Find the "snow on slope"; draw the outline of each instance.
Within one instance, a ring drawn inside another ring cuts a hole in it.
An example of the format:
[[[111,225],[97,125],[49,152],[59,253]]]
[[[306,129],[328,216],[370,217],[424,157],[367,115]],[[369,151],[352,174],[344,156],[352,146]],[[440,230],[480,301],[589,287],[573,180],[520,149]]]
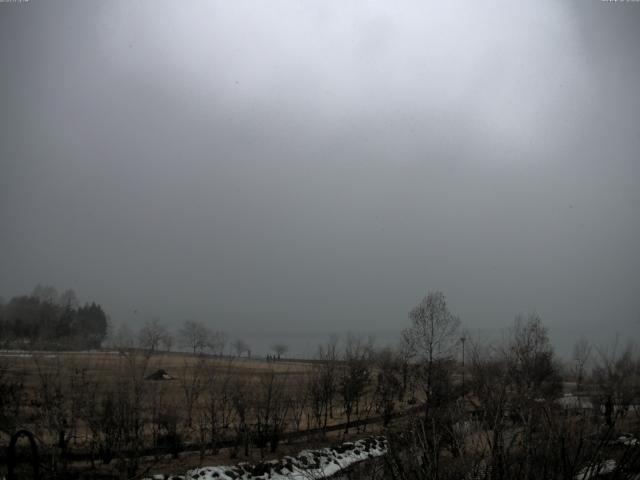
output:
[[[337,447],[314,450],[304,450],[295,457],[286,456],[281,459],[254,464],[240,463],[235,466],[222,466],[202,467],[188,471],[185,476],[175,476],[153,475],[152,480],[286,480],[307,480],[317,478],[327,478],[356,463],[384,455],[387,451],[387,440],[383,437],[370,437],[352,442],[345,443]]]
[[[575,480],[588,480],[592,478],[597,477],[601,475],[606,475],[611,473],[615,471],[617,465],[615,460],[610,459],[598,464],[588,466],[583,469],[575,476]]]

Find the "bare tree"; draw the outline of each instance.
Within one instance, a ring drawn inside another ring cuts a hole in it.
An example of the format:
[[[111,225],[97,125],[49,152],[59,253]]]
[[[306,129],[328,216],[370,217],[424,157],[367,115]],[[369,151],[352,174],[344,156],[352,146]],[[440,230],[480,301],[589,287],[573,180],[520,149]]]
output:
[[[167,334],[166,328],[159,319],[152,319],[152,320],[145,322],[145,325],[140,330],[138,334],[138,342],[140,347],[149,351],[149,353],[153,353],[157,351],[161,343]]]
[[[387,348],[379,352],[375,355],[374,363],[377,368],[377,374],[375,392],[375,407],[377,412],[384,417],[384,426],[388,425],[393,415],[398,394],[402,386],[401,378],[402,374],[402,362],[399,355],[391,349]]]
[[[308,377],[307,390],[309,402],[310,416],[312,417],[315,427],[324,429],[327,427],[329,418],[332,418],[332,403],[337,391],[337,368],[326,360],[322,361],[324,362],[315,365]],[[309,418],[307,422],[309,425]]]
[[[337,373],[338,363],[338,336],[331,336],[327,343],[318,347],[318,362],[309,378],[309,382],[308,386],[312,412],[316,422],[317,427],[326,428],[329,418],[333,418],[333,402],[336,395],[338,377]]]
[[[141,457],[140,452],[144,444],[144,432],[148,422],[146,410],[150,393],[146,387],[149,383],[145,381],[151,357],[148,353],[142,355],[138,352],[132,351],[121,351],[119,358],[119,370],[115,386],[107,392],[103,408],[103,423],[104,433],[111,445],[110,447],[119,460],[118,466],[124,470],[120,473],[129,478],[133,477],[137,471]]]
[[[521,398],[526,401],[531,401],[542,398],[547,399],[553,399],[561,392],[560,367],[556,361],[546,328],[542,324],[540,317],[537,313],[531,313],[526,319],[519,315],[516,319],[510,333],[510,339],[504,353],[509,363],[511,380],[512,384]]]
[[[559,391],[558,367],[546,331],[536,314],[525,319],[521,317],[517,319],[504,345],[483,348],[469,338],[470,368],[470,396],[461,398],[454,395],[446,395],[452,383],[446,378],[450,368],[434,368],[432,395],[439,401],[429,407],[429,415],[419,421],[410,414],[396,430],[392,425],[389,437],[392,445],[389,456],[394,478],[448,479],[461,478],[491,478],[495,480],[547,478],[576,478],[576,468],[592,445],[587,438],[590,420],[569,418],[560,411],[554,400]]]
[[[17,426],[21,423],[25,397],[24,378],[24,374],[4,357],[0,357],[0,431],[10,435],[14,432]]]
[[[275,352],[277,361],[278,360],[280,360],[281,356],[285,354],[288,350],[288,346],[285,344],[281,343],[277,343],[277,344],[272,345],[271,350]]]
[[[208,347],[209,349],[214,355],[221,356],[224,354],[225,347],[227,342],[227,337],[225,333],[217,331],[211,334]]]
[[[607,425],[613,428],[618,418],[624,417],[634,399],[640,394],[640,362],[637,358],[637,351],[634,343],[629,343],[622,351],[618,350],[617,339],[611,351],[598,349],[598,354],[593,371],[593,378],[600,388],[601,394],[595,400],[604,405],[604,411]]]
[[[243,353],[248,352],[249,352],[250,347],[249,346],[244,340],[240,339],[236,339],[231,345],[234,350],[235,351],[237,356],[240,357]]]
[[[467,476],[501,479],[520,478],[524,479],[547,478],[569,479],[577,477],[578,470],[600,448],[591,436],[597,426],[591,419],[581,414],[573,416],[559,408],[552,396],[545,399],[551,385],[557,385],[558,379],[556,366],[549,359],[550,348],[546,332],[539,323],[538,315],[531,315],[527,322],[520,317],[503,347],[481,346],[472,341],[470,347],[470,385],[475,401],[468,405],[474,410],[473,421],[477,427],[466,438]],[[527,367],[533,371],[526,372]]]
[[[272,369],[267,372],[260,375],[259,382],[254,391],[252,397],[252,410],[255,420],[255,439],[261,453],[261,457],[263,457],[265,447],[270,443],[270,450],[273,454],[276,450],[281,436],[289,406],[285,393],[286,374],[278,374]]]
[[[576,391],[580,391],[582,386],[585,367],[592,353],[592,345],[583,337],[576,342],[573,348],[572,363],[573,363],[572,368],[576,382]]]
[[[424,391],[427,399],[431,398],[433,394],[434,381],[437,375],[436,368],[440,362],[449,359],[458,339],[457,332],[461,321],[449,311],[445,296],[442,292],[428,292],[420,303],[409,312],[410,327],[404,330],[403,337],[407,350],[413,358],[419,362]]]
[[[349,334],[345,348],[343,362],[341,362],[338,374],[338,391],[342,399],[343,406],[346,419],[345,433],[348,433],[351,420],[354,413],[357,415],[359,412],[360,402],[365,392],[370,380],[371,370],[370,371],[372,346],[364,344],[361,340]]]
[[[34,404],[38,426],[48,433],[44,436],[52,442],[51,457],[52,465],[55,470],[66,470],[66,454],[68,450],[69,440],[74,437],[80,412],[76,394],[77,390],[74,384],[82,373],[81,368],[66,367],[58,356],[51,363],[46,359],[34,357],[34,362],[37,372],[36,398]]]
[[[125,350],[133,348],[135,341],[135,337],[133,333],[129,327],[126,323],[122,323],[118,328],[113,336],[112,343],[114,348],[121,350]]]
[[[508,365],[502,351],[494,348],[484,347],[474,342],[470,342],[470,367],[471,389],[479,400],[478,405],[469,405],[476,408],[479,421],[483,427],[480,431],[478,437],[479,448],[475,448],[481,455],[481,463],[491,465],[496,474],[496,478],[501,478],[504,470],[504,463],[505,449],[510,445],[505,440],[507,430],[509,426],[507,414],[507,407],[509,403],[509,374]]]
[[[181,346],[191,349],[193,354],[201,353],[208,347],[210,340],[211,332],[205,325],[200,322],[192,320],[185,320],[182,327],[178,330],[178,335]]]
[[[164,334],[164,335],[161,340],[161,342],[166,352],[170,352],[174,344],[174,337],[172,333],[168,331]]]
[[[236,375],[233,369],[232,359],[229,360],[223,370],[219,369],[216,365],[211,365],[206,369],[205,402],[205,408],[206,410],[204,415],[209,435],[212,451],[215,455],[218,451],[218,446],[221,439],[228,432],[232,425],[235,413],[233,399]]]
[[[538,314],[533,312],[526,319],[521,316],[516,317],[504,354],[507,364],[510,414],[519,433],[523,448],[522,455],[524,456],[523,469],[517,476],[521,478],[531,478],[537,468],[536,464],[541,441],[544,437],[540,428],[541,423],[547,418],[546,413],[555,406],[554,402],[562,391],[559,363],[555,359],[553,349],[549,340],[547,330],[543,325]]]
[[[182,397],[184,402],[182,406],[186,414],[186,425],[189,430],[192,426],[194,409],[205,387],[204,383],[206,379],[205,374],[206,366],[204,357],[197,357],[195,363],[189,362],[187,358],[184,359],[182,367],[179,371],[178,378],[178,382],[183,395]]]
[[[301,382],[296,382],[291,388],[288,393],[289,397],[289,402],[291,410],[291,415],[296,432],[300,431],[303,417],[303,416],[306,411],[309,416],[309,390],[308,386]],[[307,428],[310,428],[310,426],[307,415]]]
[[[232,459],[237,456],[239,447],[242,445],[244,448],[244,455],[249,457],[250,435],[249,420],[250,410],[250,397],[246,380],[239,376],[235,376],[231,388],[231,401],[234,411],[236,441],[234,448],[230,451]]]

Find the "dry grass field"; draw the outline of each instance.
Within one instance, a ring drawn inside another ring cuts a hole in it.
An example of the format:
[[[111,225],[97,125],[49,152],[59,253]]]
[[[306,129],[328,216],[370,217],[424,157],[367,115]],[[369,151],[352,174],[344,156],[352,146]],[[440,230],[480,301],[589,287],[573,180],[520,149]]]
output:
[[[117,465],[134,463],[136,469],[160,468],[165,472],[180,472],[199,465],[233,463],[240,459],[255,460],[293,453],[303,448],[342,441],[360,432],[360,427],[326,432],[347,420],[344,403],[339,395],[341,362],[333,362],[329,372],[326,365],[309,361],[271,360],[172,353],[149,353],[142,351],[117,352],[60,352],[26,353],[4,352],[1,357],[4,385],[19,385],[14,398],[3,398],[3,427],[0,440],[3,450],[9,442],[11,432],[24,428],[35,435],[40,449],[58,471],[62,468],[112,470]],[[372,366],[367,375],[369,380],[349,415],[351,422],[378,415],[374,385],[375,370]],[[291,433],[313,430],[315,434],[290,437]],[[380,429],[372,424],[363,428],[369,433]]]
[[[172,385],[177,388],[178,376],[192,377],[198,367],[223,372],[229,372],[236,376],[250,380],[262,374],[274,372],[280,374],[304,376],[311,372],[312,364],[308,362],[284,360],[269,362],[265,360],[233,357],[229,356],[221,357],[183,353],[163,353],[148,355],[141,351],[115,352],[81,352],[11,353],[0,354],[3,362],[15,374],[21,376],[28,391],[36,389],[41,382],[43,375],[53,375],[60,371],[70,375],[76,372],[82,372],[89,379],[101,382],[104,387],[111,385],[128,373],[151,374],[159,370],[165,370],[172,378],[173,382],[167,384],[170,391]]]

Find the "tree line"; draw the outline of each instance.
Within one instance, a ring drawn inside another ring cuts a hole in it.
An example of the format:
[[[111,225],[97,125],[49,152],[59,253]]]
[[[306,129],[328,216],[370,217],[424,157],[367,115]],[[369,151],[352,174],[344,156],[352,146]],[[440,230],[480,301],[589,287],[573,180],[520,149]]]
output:
[[[137,331],[132,329],[125,323],[121,324],[104,342],[104,347],[115,349],[130,349],[137,348],[152,353],[170,352],[177,350],[190,353],[194,355],[207,354],[218,356],[226,354],[250,358],[252,354],[252,348],[250,344],[241,338],[235,338],[231,342],[225,332],[212,329],[204,322],[191,319],[184,320],[181,325],[174,329],[168,328],[158,317],[146,321]],[[267,354],[266,360],[271,362],[280,361],[289,350],[288,344],[277,342],[269,347],[273,354]]]
[[[13,297],[6,304],[0,301],[0,344],[2,348],[41,349],[98,349],[108,334],[108,318],[101,306],[93,302],[80,305],[74,291],[69,289],[59,294],[56,288],[38,285],[31,294]]]

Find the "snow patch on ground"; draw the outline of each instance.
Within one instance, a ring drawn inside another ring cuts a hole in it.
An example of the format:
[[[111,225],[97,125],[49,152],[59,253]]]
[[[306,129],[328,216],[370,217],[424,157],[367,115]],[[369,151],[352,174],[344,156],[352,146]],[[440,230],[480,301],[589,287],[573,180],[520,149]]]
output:
[[[254,464],[240,463],[235,466],[218,466],[202,467],[188,471],[185,476],[173,476],[155,475],[148,480],[281,480],[305,480],[330,477],[357,463],[384,455],[387,451],[387,441],[385,437],[378,436],[345,443],[339,446],[314,450],[304,450],[295,457],[287,456],[281,459]]]
[[[587,480],[596,477],[600,475],[605,475],[611,473],[615,470],[617,465],[615,460],[607,460],[598,464],[588,466],[583,469],[575,476],[575,480]]]
[[[617,443],[618,443],[625,446],[635,446],[640,445],[640,443],[637,438],[627,434],[623,434],[617,439]]]

